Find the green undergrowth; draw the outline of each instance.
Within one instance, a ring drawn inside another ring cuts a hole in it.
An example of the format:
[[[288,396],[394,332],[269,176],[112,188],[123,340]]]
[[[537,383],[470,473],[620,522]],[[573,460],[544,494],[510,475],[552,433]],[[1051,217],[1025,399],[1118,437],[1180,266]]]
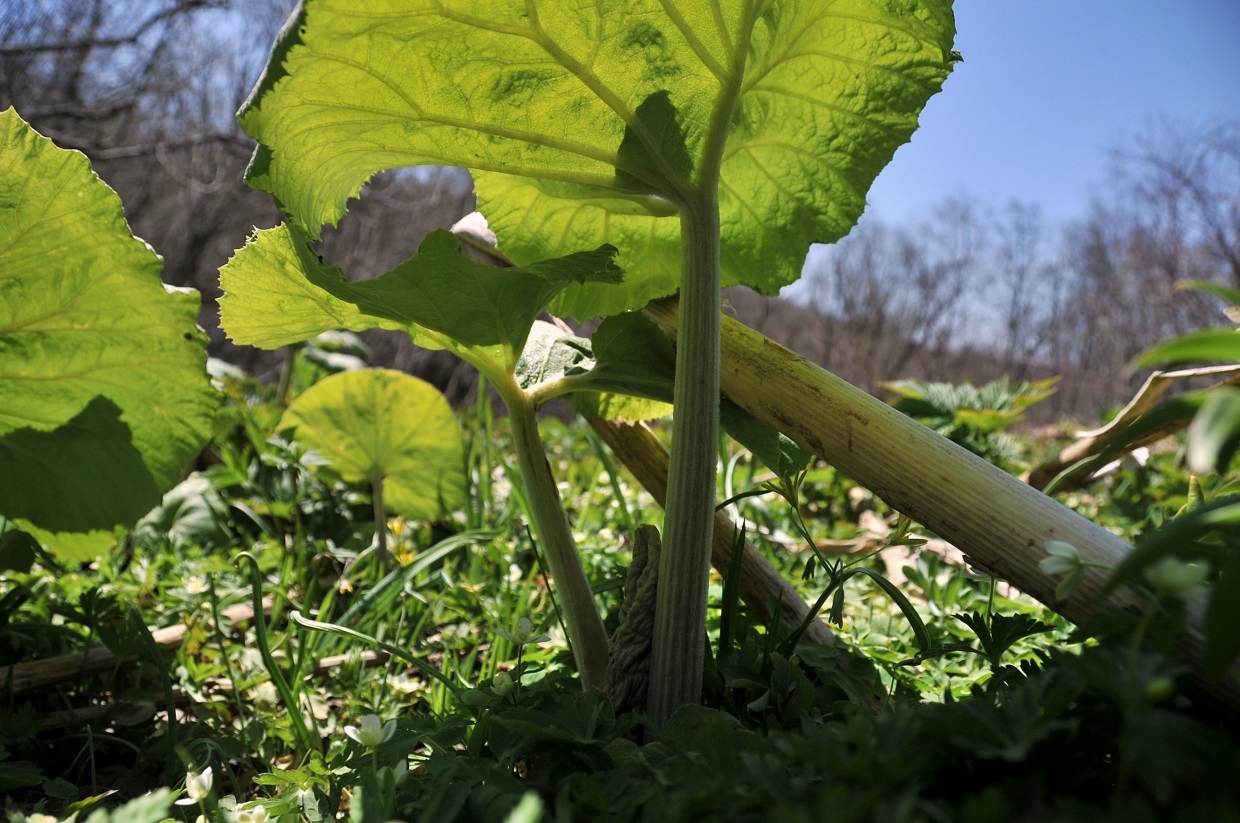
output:
[[[1017,591],[963,566],[828,465],[812,467],[790,496],[764,467],[724,441],[718,498],[729,499],[748,536],[812,604],[833,574],[863,568],[820,605],[841,641],[835,648],[808,644],[766,610],[742,609],[728,572],[711,574],[704,700],[659,727],[641,715],[617,715],[599,693],[582,693],[506,444],[508,423],[483,399],[462,411],[469,499],[464,509],[437,520],[386,519],[387,568],[378,554],[370,487],[341,480],[320,457],[277,429],[281,413],[266,388],[232,372],[216,381],[228,398],[202,465],[114,551],[88,566],[64,566],[41,554],[7,572],[0,595],[0,665],[30,664],[103,644],[118,657],[99,671],[20,691],[8,683],[0,716],[0,778],[10,819],[148,820],[496,820],[1236,820],[1237,739],[1208,712],[1170,652],[1184,612],[1173,596],[1146,613],[1110,615],[1083,632]],[[635,525],[662,522],[657,506],[586,426],[546,417],[540,428],[597,601],[614,627]],[[1130,537],[1164,523],[1189,502],[1189,478],[1174,450],[1164,450],[1074,497],[1101,522]],[[287,386],[290,401],[334,367],[301,357]],[[167,653],[157,650],[147,629],[182,629]],[[916,622],[881,582],[898,571],[898,586]],[[1205,481],[1196,494],[1221,494],[1221,482]],[[236,611],[257,604],[261,620]]]

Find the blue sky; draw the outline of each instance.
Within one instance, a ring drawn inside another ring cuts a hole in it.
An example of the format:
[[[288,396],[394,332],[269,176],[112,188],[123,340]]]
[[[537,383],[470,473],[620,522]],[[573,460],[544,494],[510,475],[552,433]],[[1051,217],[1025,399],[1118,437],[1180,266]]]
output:
[[[948,195],[965,195],[999,207],[1013,198],[1038,204],[1048,219],[1059,220],[1081,215],[1104,180],[1110,150],[1162,117],[1190,125],[1216,118],[1240,119],[1240,0],[956,0],[957,47],[964,55],[940,94],[931,99],[911,143],[901,148],[871,189],[869,214],[886,222],[921,221]]]

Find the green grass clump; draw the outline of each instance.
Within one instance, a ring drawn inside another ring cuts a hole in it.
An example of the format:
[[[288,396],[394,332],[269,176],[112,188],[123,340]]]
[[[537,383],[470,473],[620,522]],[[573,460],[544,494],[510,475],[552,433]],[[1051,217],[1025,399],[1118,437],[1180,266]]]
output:
[[[87,568],[59,568],[47,557],[7,573],[0,591],[0,664],[24,666],[103,643],[117,659],[102,670],[33,691],[9,691],[0,718],[0,776],[12,819],[130,819],[359,820],[862,820],[1235,819],[1240,749],[1171,653],[1184,619],[1183,604],[1167,597],[1143,613],[1101,614],[1096,625],[1074,628],[1041,604],[926,547],[927,536],[827,466],[814,467],[791,492],[758,464],[725,444],[720,496],[733,499],[750,539],[830,618],[841,644],[813,646],[766,612],[743,611],[727,574],[712,576],[704,700],[658,726],[640,714],[616,714],[602,694],[581,692],[545,568],[529,530],[516,471],[505,456],[506,423],[484,401],[463,412],[471,493],[467,510],[440,521],[386,520],[389,571],[375,554],[375,523],[367,489],[342,482],[312,453],[273,431],[279,415],[259,385],[233,379],[209,465],[112,553]],[[541,431],[598,603],[614,622],[635,524],[661,521],[654,502],[583,425],[547,418]],[[1186,504],[1189,479],[1170,453],[1122,472],[1080,499],[1105,523],[1130,534],[1155,527]],[[178,639],[162,652],[147,629],[172,629]]]

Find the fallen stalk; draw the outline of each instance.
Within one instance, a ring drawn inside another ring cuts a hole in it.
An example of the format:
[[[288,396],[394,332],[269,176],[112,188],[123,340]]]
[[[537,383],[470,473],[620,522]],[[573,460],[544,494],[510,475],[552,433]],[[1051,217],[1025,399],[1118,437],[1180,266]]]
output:
[[[60,683],[73,681],[135,662],[139,657],[135,655],[120,657],[106,647],[100,646],[85,651],[39,660],[10,665],[0,675],[0,681],[10,687],[15,695],[27,693]],[[184,623],[151,631],[152,640],[163,653],[170,654],[179,649],[189,628]],[[248,603],[223,609],[221,615],[233,623],[253,619],[253,608]],[[270,600],[266,600],[265,607],[270,608]]]
[[[1021,479],[1037,489],[1044,489],[1058,477],[1059,481],[1052,490],[1058,494],[1087,485],[1097,464],[1085,460],[1107,451],[1141,416],[1152,410],[1174,383],[1185,379],[1214,376],[1227,378],[1203,390],[1207,392],[1223,386],[1240,384],[1240,367],[1230,365],[1166,372],[1154,372],[1120,413],[1107,425],[1094,431],[1078,433],[1078,440],[1065,448],[1055,457],[1029,470]],[[1181,417],[1122,444],[1122,453],[1127,453],[1181,431],[1189,425],[1190,417]]]
[[[721,391],[732,401],[828,461],[847,476],[960,549],[970,563],[1013,584],[1078,623],[1097,608],[1096,595],[1108,576],[1106,569],[1119,565],[1132,547],[1108,531],[862,391],[732,319],[723,318]],[[1054,600],[1056,581],[1038,568],[1049,539],[1074,544],[1085,563],[1103,567],[1086,569],[1081,585],[1063,601]],[[675,304],[664,301],[649,305],[646,312],[674,340],[677,334]],[[1117,593],[1116,602],[1139,603],[1135,591]]]
[[[1075,623],[1083,622],[1105,604],[1097,597],[1112,570],[1132,551],[1131,545],[1044,494],[748,327],[727,316],[723,317],[721,387],[724,396],[821,457],[892,506],[959,548],[971,564],[1018,587]],[[1182,638],[1179,648],[1199,688],[1234,711],[1240,711],[1240,689],[1225,677],[1221,683],[1206,681],[1202,672],[1205,652],[1200,639],[1203,610],[1190,603],[1190,623],[1198,634]],[[1038,568],[1050,539],[1075,545],[1085,566],[1081,582],[1063,601],[1055,598],[1056,581]],[[677,314],[674,299],[651,303],[645,311],[675,343],[677,335]],[[1146,603],[1138,591],[1124,587],[1107,598],[1105,606],[1141,606]]]

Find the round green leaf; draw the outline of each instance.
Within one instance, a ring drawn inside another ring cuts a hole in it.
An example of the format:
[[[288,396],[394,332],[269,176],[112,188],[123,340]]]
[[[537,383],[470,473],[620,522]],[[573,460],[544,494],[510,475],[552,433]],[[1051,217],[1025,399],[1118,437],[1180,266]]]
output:
[[[118,196],[92,173],[85,155],[56,148],[10,109],[0,113],[0,479],[0,514],[23,518],[54,533],[126,526],[159,502],[159,492],[175,483],[184,466],[210,436],[210,420],[219,398],[206,376],[206,338],[196,326],[199,296],[186,290],[171,292],[160,282],[161,259],[129,231]]]
[[[392,512],[416,519],[433,519],[462,506],[466,500],[463,439],[458,423],[445,398],[429,383],[393,370],[367,370],[337,374],[323,380],[299,396],[285,412],[279,427],[295,429],[295,439],[319,452],[343,478],[351,482],[383,483],[383,502]]]

